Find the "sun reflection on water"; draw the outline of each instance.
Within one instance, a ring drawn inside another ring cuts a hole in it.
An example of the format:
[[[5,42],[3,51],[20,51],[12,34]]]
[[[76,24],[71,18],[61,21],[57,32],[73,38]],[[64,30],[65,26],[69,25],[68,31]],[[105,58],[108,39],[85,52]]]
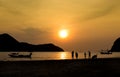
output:
[[[60,59],[67,59],[71,56],[68,55],[70,54],[66,52],[62,52],[58,55],[60,55]]]
[[[66,59],[66,54],[65,53],[61,53],[60,59],[61,58],[62,59]]]

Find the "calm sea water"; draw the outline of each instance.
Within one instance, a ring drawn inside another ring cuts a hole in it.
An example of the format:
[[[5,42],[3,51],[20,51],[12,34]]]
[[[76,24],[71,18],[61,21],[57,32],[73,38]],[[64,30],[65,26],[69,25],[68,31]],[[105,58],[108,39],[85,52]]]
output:
[[[7,55],[13,52],[0,52],[0,60],[3,61],[16,61],[25,60],[23,61],[28,60],[53,60],[68,59],[72,59],[71,52],[33,52],[32,57],[30,58],[12,58],[9,56]],[[120,58],[120,52],[114,52],[111,54],[101,54],[98,52],[92,52],[91,55],[92,56],[97,54],[97,57],[100,58],[117,58],[115,57],[119,58],[118,57]],[[78,58],[80,59],[84,59],[84,52],[78,52]],[[27,52],[20,52],[20,54],[30,54]],[[86,58],[88,58],[88,54],[87,52]]]

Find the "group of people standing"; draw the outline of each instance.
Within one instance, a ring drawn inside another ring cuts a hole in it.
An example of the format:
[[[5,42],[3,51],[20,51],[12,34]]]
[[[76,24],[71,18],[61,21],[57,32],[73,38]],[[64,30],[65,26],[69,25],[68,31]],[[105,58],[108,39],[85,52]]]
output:
[[[84,54],[85,60],[87,58],[91,58],[91,52],[89,50],[88,52],[84,52]],[[78,59],[78,52],[73,51],[71,52],[72,56],[72,59],[74,59],[74,58]],[[87,56],[88,54],[88,57]]]
[[[78,52],[72,51],[72,59],[76,58],[77,60],[78,58]]]

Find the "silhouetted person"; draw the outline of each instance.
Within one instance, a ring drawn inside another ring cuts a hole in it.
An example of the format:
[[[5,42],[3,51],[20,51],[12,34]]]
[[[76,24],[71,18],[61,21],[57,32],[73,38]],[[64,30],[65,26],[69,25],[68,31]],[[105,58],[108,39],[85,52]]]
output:
[[[86,60],[86,52],[84,52],[84,56]]]
[[[71,52],[72,55],[72,59],[74,59],[74,51]]]
[[[78,59],[78,52],[75,53],[76,59]]]
[[[88,51],[88,57],[91,58],[91,53],[92,52]]]

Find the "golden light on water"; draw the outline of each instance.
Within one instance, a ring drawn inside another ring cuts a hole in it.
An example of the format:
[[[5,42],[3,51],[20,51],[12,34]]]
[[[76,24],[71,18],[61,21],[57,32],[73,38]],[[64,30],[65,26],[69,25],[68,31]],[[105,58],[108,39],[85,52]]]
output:
[[[66,53],[61,53],[60,55],[60,59],[66,59],[66,55],[67,57]]]
[[[60,52],[59,55],[59,59],[71,59],[71,52]]]

